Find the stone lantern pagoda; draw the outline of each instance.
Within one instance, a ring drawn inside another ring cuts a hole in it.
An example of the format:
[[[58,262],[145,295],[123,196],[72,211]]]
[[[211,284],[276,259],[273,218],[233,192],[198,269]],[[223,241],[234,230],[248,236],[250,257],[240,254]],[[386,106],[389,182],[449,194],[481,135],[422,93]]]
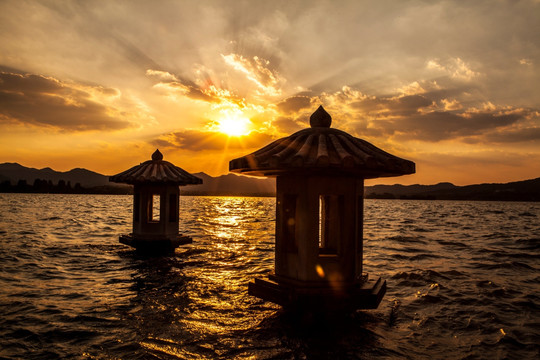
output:
[[[202,184],[202,180],[169,162],[163,160],[163,155],[157,149],[152,155],[152,159],[109,178],[110,182],[125,183],[134,185],[133,220],[133,229],[131,234],[119,236],[121,243],[134,247],[139,251],[147,253],[155,253],[172,252],[180,245],[193,242],[190,237],[179,234],[179,186],[195,184]]]
[[[263,279],[259,278],[249,284],[249,294],[287,307],[299,307],[314,306],[329,309],[368,309],[377,307],[386,291],[386,281],[380,278],[371,278],[363,272],[363,217],[364,179],[411,174],[415,172],[415,164],[387,153],[371,144],[342,131],[330,128],[331,116],[320,106],[310,117],[310,127],[278,140],[249,155],[230,161],[230,171],[247,175],[276,177],[276,219],[275,272]]]

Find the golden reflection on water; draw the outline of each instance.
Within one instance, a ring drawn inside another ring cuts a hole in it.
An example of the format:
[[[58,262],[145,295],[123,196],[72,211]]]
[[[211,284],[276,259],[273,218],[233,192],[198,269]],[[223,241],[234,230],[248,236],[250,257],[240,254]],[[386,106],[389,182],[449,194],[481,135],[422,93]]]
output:
[[[205,232],[209,235],[222,239],[228,239],[245,235],[246,229],[240,225],[246,221],[246,212],[250,210],[246,203],[246,199],[241,197],[220,197],[206,205],[204,210],[197,220],[204,224],[209,224],[214,225],[205,229]]]
[[[182,358],[186,354],[186,350],[176,344],[173,340],[169,339],[156,338],[154,339],[149,339],[152,341],[144,341],[139,344],[145,348],[157,352],[162,353],[176,357]],[[195,358],[196,353],[191,353],[192,357]]]
[[[237,197],[202,197],[196,199],[199,210],[196,216],[196,222],[202,233],[199,237],[194,239],[198,249],[206,251],[200,255],[205,269],[193,269],[193,273],[196,277],[196,284],[190,287],[189,297],[196,300],[198,306],[189,312],[189,316],[178,320],[181,327],[194,335],[203,333],[207,335],[225,337],[233,332],[250,330],[253,324],[262,320],[278,307],[271,304],[264,304],[265,311],[261,311],[251,315],[248,322],[243,309],[259,300],[246,296],[250,272],[259,272],[268,267],[263,260],[268,257],[273,260],[273,251],[260,255],[261,246],[273,245],[274,220],[273,198],[265,198],[260,199]]]

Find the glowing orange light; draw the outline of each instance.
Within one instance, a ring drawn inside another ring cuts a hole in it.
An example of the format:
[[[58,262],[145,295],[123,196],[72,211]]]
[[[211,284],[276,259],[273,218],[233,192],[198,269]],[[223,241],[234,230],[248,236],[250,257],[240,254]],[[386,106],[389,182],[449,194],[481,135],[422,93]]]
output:
[[[319,277],[323,278],[325,277],[325,273],[324,270],[321,265],[317,264],[315,270],[316,268],[316,271]]]
[[[250,130],[250,120],[246,118],[240,110],[236,109],[223,109],[220,113],[220,117],[217,126],[217,130],[229,136],[240,136],[249,134]]]

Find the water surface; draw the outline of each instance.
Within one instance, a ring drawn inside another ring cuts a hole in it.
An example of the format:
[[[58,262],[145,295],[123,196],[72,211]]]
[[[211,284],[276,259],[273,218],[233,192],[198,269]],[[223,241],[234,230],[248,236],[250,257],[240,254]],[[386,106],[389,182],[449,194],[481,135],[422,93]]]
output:
[[[247,282],[273,269],[274,198],[181,197],[181,232],[193,237],[195,243],[178,248],[174,257],[144,259],[118,242],[118,234],[131,232],[131,196],[0,194],[0,356],[9,359],[77,358],[124,359],[260,358],[265,359],[339,358],[380,359],[535,359],[539,357],[540,331],[540,203],[365,200],[365,272],[386,278],[389,289],[378,310],[362,311],[337,319],[318,321],[283,314],[279,307],[247,295]]]

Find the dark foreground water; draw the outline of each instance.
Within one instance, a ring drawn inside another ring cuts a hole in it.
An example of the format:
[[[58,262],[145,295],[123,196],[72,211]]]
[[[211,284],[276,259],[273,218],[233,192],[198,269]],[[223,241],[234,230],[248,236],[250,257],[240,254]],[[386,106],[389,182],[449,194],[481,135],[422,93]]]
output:
[[[301,319],[282,313],[278,307],[247,295],[247,282],[273,268],[274,198],[183,197],[181,201],[181,231],[194,237],[194,244],[181,247],[172,258],[139,258],[128,248],[118,243],[117,234],[130,232],[131,197],[116,196],[0,194],[0,358],[17,359],[79,358],[100,359],[319,359],[539,359],[540,346],[540,203],[515,203],[367,200],[365,204],[365,271],[387,278],[388,291],[378,310],[358,312],[344,317],[323,320]]]

